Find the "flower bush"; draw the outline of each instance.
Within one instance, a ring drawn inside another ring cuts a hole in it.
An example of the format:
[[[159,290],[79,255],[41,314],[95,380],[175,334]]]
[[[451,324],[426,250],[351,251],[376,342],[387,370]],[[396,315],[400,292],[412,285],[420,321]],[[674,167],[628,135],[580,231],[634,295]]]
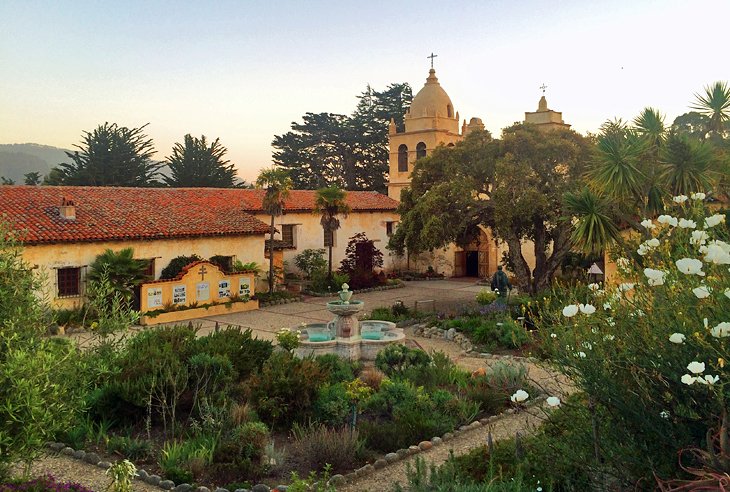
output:
[[[728,401],[724,390],[730,376],[726,362],[729,356],[726,337],[730,336],[730,287],[730,240],[724,215],[709,214],[699,198],[678,197],[674,202],[671,215],[661,215],[656,222],[645,219],[646,235],[639,241],[628,241],[633,249],[616,261],[622,283],[617,287],[568,291],[568,302],[561,305],[549,305],[542,313],[542,333],[545,349],[558,367],[586,393],[592,405],[602,407],[614,424],[612,435],[599,438],[631,443],[641,460],[630,453],[599,457],[615,470],[629,478],[650,477],[652,473],[677,474],[676,452],[683,447],[697,445],[726,410]]]

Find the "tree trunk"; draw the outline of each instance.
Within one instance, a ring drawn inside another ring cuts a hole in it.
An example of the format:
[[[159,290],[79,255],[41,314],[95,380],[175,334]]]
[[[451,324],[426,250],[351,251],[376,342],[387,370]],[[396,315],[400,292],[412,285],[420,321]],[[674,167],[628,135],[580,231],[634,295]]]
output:
[[[554,274],[561,265],[564,259],[571,249],[570,230],[569,226],[558,226],[553,234],[553,249],[551,254],[547,259],[539,275],[537,275],[537,267],[535,277],[535,289],[538,291],[549,288]]]
[[[333,246],[331,243],[328,249],[328,279],[331,283],[332,279],[332,265],[333,257],[332,259],[333,253]]]
[[[531,288],[533,293],[537,292],[538,288],[537,286],[538,280],[545,276],[547,265],[547,256],[546,252],[547,244],[547,232],[544,223],[541,219],[535,219],[533,222],[534,247],[535,263],[535,267],[532,273],[532,281]]]
[[[274,247],[275,221],[275,217],[272,213],[271,218],[270,233],[269,256],[269,292],[274,292],[274,253],[273,255]]]
[[[521,244],[519,239],[515,234],[510,234],[506,239],[511,259],[514,266],[514,272],[517,278],[517,282],[520,288],[532,292],[531,278],[531,274],[529,266],[521,253]]]

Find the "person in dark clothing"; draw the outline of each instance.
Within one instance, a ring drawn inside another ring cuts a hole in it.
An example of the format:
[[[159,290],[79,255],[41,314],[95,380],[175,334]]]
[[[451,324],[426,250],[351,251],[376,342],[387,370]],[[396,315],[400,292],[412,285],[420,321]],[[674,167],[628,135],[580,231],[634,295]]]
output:
[[[491,282],[491,286],[492,290],[498,291],[498,295],[502,297],[506,296],[508,292],[512,287],[506,274],[503,270],[502,266],[500,265],[495,273],[492,278]]]

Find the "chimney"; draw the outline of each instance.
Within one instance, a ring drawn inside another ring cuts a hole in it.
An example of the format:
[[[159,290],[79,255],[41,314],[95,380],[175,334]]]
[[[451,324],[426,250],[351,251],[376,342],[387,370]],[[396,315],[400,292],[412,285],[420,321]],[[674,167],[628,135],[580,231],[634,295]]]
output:
[[[70,198],[65,195],[62,199],[62,203],[59,209],[59,213],[61,218],[68,220],[76,220],[76,209],[74,201]]]

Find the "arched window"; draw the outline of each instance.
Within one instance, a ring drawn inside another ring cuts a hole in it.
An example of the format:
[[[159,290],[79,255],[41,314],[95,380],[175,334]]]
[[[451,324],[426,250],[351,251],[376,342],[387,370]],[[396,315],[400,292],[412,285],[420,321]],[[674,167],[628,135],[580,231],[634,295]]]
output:
[[[426,156],[426,144],[423,142],[419,142],[416,147],[416,158],[418,159],[422,158]]]
[[[398,172],[408,172],[408,148],[405,144],[401,144],[398,149]]]
[[[451,104],[447,105],[447,117],[452,118],[453,118],[453,109],[451,105],[449,105]]]

